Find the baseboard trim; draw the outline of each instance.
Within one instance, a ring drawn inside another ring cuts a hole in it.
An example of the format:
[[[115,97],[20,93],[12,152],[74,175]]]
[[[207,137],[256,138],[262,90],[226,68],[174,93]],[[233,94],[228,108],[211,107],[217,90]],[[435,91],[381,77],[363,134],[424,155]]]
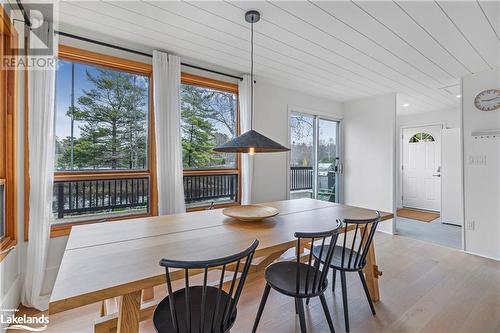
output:
[[[394,233],[387,231],[377,229],[377,232],[379,232],[390,235],[396,235]]]
[[[500,258],[493,257],[484,255],[477,253],[469,251],[463,250],[463,252],[468,254],[477,256],[482,257],[488,259],[494,260],[496,261],[500,261]]]

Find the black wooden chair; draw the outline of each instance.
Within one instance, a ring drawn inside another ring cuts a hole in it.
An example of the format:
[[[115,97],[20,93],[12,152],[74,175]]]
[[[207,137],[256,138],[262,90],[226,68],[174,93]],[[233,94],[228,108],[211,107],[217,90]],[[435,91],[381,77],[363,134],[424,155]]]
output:
[[[267,268],[265,273],[266,285],[257,314],[254,324],[252,332],[256,332],[264,308],[271,288],[279,292],[295,299],[295,308],[296,312],[299,316],[300,327],[302,333],[306,333],[306,327],[303,303],[304,298],[319,296],[331,332],[335,332],[324,294],[328,284],[327,277],[329,265],[325,265],[322,271],[318,261],[313,262],[312,250],[309,254],[307,263],[302,263],[300,250],[301,246],[301,240],[305,242],[302,244],[320,242],[325,251],[320,253],[325,257],[327,263],[333,256],[333,247],[327,248],[325,242],[329,240],[329,244],[335,244],[337,239],[337,231],[340,226],[339,222],[336,228],[330,231],[313,233],[298,232],[294,233],[297,238],[297,260],[280,262],[272,264]]]
[[[216,333],[229,332],[236,319],[237,306],[253,257],[256,248],[259,242],[255,240],[249,248],[242,252],[227,257],[204,261],[183,261],[164,259],[160,260],[160,266],[165,266],[168,296],[159,303],[153,315],[153,321],[156,332],[161,333],[191,333]],[[218,286],[207,286],[208,270],[220,267],[221,273],[218,282]],[[184,271],[184,288],[172,292],[172,274],[178,273]],[[203,285],[189,286],[189,276],[195,272],[189,270],[203,270]],[[224,280],[227,272],[231,271],[229,280]],[[178,270],[173,273],[172,269]]]
[[[336,272],[339,271],[341,280],[343,302],[345,325],[346,331],[349,332],[349,322],[346,279],[345,272],[358,272],[360,278],[373,315],[376,314],[371,297],[368,290],[363,270],[366,264],[366,258],[376,230],[380,217],[380,213],[376,211],[376,217],[364,220],[344,219],[343,224],[344,229],[343,238],[340,245],[336,245],[331,259],[324,255],[332,249],[329,245],[321,246],[313,246],[312,253],[316,261],[320,258],[321,263],[325,264],[329,262],[333,272],[332,285],[332,292],[335,288]],[[348,232],[354,231],[352,239],[348,241]],[[309,305],[309,298],[305,303]]]

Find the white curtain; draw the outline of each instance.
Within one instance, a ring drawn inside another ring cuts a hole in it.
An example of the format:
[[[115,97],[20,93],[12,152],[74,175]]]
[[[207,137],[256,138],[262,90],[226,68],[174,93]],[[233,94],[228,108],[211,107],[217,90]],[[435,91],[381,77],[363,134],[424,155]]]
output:
[[[43,311],[48,309],[48,295],[42,296],[41,294],[46,265],[50,235],[50,222],[52,211],[54,161],[55,155],[54,121],[55,117],[54,103],[55,97],[55,77],[56,69],[54,65],[44,68],[31,69],[28,74],[28,129],[29,151],[29,177],[30,181],[29,202],[29,239],[27,249],[26,270],[22,296],[22,302],[25,306],[32,307]],[[53,54],[58,54],[55,48]],[[56,40],[53,45],[58,45]]]
[[[185,207],[183,183],[183,175],[181,133],[180,88],[180,57],[157,51],[153,51],[153,74],[155,126],[157,163],[158,205],[160,215],[180,213],[185,212]]]
[[[240,80],[238,84],[239,90],[239,101],[240,121],[241,133],[243,134],[252,128],[251,120],[251,79],[250,75],[244,75],[242,80]],[[253,156],[246,154],[241,154],[241,163],[242,195],[241,202],[243,205],[252,203],[252,190],[253,168]]]

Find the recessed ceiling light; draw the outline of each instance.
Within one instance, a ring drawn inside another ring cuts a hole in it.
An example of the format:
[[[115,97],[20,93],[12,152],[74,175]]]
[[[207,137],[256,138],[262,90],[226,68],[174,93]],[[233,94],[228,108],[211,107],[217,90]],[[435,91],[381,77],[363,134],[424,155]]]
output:
[[[461,98],[461,95],[459,94],[456,95],[457,98]]]
[[[411,104],[406,103],[401,105],[404,107],[407,107]]]

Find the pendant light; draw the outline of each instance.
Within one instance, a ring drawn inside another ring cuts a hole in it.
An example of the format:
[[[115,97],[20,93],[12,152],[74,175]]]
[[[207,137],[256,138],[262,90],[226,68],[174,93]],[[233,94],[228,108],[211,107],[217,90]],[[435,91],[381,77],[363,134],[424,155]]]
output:
[[[246,11],[245,20],[249,23],[251,23],[251,102],[250,113],[251,111],[250,130],[231,140],[213,149],[215,152],[236,153],[248,153],[252,155],[255,153],[278,152],[289,151],[290,149],[266,137],[253,129],[254,101],[254,24],[260,20],[260,13],[255,10]]]

